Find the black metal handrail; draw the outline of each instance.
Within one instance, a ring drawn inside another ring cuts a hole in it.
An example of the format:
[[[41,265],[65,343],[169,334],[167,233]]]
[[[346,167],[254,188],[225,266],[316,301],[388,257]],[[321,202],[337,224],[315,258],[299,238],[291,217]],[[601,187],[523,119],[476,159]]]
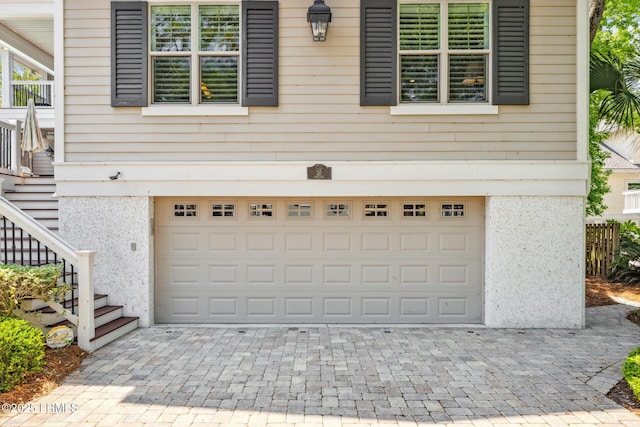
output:
[[[62,305],[74,315],[78,314],[77,290],[78,288],[76,267],[66,260],[62,258],[52,250],[38,240],[20,227],[4,216],[0,216],[0,264],[15,264],[29,266],[41,266],[51,264],[62,264],[62,269],[61,282],[69,286],[72,292],[71,299]]]

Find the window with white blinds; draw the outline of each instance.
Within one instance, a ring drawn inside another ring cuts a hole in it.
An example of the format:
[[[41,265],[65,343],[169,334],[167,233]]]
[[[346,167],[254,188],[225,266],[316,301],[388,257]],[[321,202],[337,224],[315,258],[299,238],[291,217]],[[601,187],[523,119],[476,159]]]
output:
[[[152,74],[152,101],[156,104],[172,103],[191,104],[237,104],[239,100],[240,12],[238,5],[158,5],[150,7],[150,46]]]
[[[487,103],[487,78],[490,49],[489,32],[489,3],[466,3],[454,1],[424,2],[418,3],[400,3],[399,8],[399,39],[400,103]]]

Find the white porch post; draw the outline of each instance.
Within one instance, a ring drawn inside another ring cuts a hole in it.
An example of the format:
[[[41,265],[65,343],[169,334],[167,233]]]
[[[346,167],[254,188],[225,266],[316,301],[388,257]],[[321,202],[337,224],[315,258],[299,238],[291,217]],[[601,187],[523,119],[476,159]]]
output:
[[[95,335],[94,308],[94,287],[93,280],[95,251],[77,251],[78,263],[78,312],[79,320],[77,330],[78,346],[85,351],[92,352],[92,340]]]
[[[22,176],[22,172],[21,157],[22,153],[21,148],[21,143],[22,126],[23,124],[20,120],[16,120],[16,125],[15,130],[12,135],[11,148],[11,169],[13,173],[17,176]]]
[[[1,77],[2,81],[1,82],[2,84],[0,96],[1,96],[1,103],[0,108],[11,108],[11,82],[13,78],[13,74],[12,55],[8,50],[0,49],[0,57],[2,69]]]

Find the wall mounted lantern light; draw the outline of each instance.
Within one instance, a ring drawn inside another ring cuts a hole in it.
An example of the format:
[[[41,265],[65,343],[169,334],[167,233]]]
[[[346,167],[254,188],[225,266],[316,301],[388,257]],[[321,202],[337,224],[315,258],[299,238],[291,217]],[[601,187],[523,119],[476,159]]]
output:
[[[329,22],[331,22],[331,8],[325,4],[323,0],[314,0],[314,4],[308,8],[307,21],[310,22],[311,29],[314,42],[319,41],[324,42],[326,39]]]

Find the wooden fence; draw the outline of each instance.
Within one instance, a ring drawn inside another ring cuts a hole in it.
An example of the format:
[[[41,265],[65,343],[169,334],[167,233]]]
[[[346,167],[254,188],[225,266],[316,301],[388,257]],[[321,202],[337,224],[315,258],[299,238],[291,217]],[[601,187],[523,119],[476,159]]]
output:
[[[586,276],[605,276],[609,273],[613,263],[620,250],[620,223],[606,223],[602,224],[586,224]]]

